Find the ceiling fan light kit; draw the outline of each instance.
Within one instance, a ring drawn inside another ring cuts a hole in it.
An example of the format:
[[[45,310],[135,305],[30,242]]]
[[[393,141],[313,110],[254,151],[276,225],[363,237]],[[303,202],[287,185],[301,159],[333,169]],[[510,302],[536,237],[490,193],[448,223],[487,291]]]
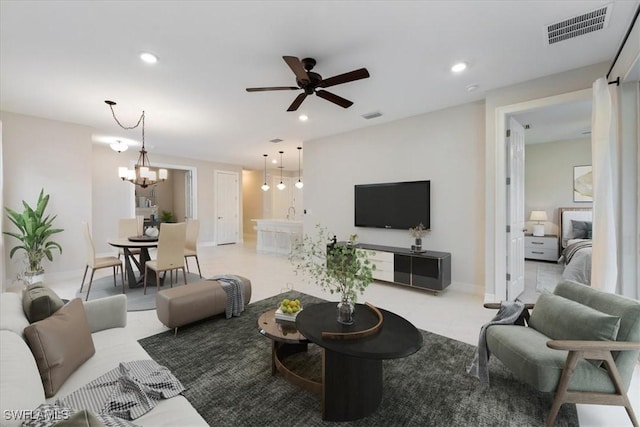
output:
[[[316,60],[312,58],[304,58],[300,61],[297,57],[291,56],[283,56],[284,60],[293,72],[296,78],[297,87],[293,86],[264,87],[250,88],[245,89],[249,92],[283,90],[304,90],[294,100],[286,111],[296,111],[308,95],[316,95],[326,100],[347,109],[353,102],[325,90],[321,89],[370,77],[366,68],[362,68],[325,79],[318,73],[311,71],[316,66]]]

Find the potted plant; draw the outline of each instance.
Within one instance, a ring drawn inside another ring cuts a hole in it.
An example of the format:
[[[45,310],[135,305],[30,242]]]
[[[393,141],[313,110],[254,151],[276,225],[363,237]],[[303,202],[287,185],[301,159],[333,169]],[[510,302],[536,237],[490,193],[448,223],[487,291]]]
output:
[[[26,265],[24,272],[18,277],[30,284],[35,281],[35,277],[40,275],[45,271],[41,264],[45,257],[51,262],[53,258],[53,250],[57,249],[61,255],[62,251],[61,245],[50,239],[52,235],[64,231],[53,227],[53,222],[57,216],[44,215],[50,196],[44,194],[43,188],[39,195],[35,209],[23,200],[24,211],[19,213],[5,206],[9,220],[18,228],[19,232],[3,232],[19,240],[20,244],[13,247],[10,251],[10,259],[19,250],[25,251]]]
[[[415,252],[422,252],[422,238],[425,237],[428,232],[428,228],[427,230],[421,222],[419,225],[414,228],[410,228],[409,231],[411,235],[415,240],[415,245],[412,245],[411,250]]]
[[[340,294],[340,301],[338,305],[338,322],[345,324],[353,324],[353,315],[358,293],[362,294],[366,288],[372,281],[372,272],[376,269],[369,259],[370,251],[358,250],[354,240],[358,236],[352,235],[349,242],[342,244],[337,242],[335,236],[331,237],[324,227],[316,224],[316,236],[305,235],[298,243],[294,244],[289,258],[296,269],[296,273],[300,272],[306,275],[323,290],[333,294]]]

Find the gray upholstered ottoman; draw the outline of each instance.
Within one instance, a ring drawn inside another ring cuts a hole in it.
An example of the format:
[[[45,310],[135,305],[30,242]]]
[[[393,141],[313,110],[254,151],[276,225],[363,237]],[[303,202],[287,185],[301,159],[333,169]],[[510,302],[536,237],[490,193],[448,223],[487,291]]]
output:
[[[178,327],[219,314],[225,313],[227,295],[219,282],[214,280],[202,280],[197,282],[174,288],[163,290],[157,293],[156,300],[156,310],[158,318],[163,324],[177,332]],[[235,276],[240,279],[244,287],[244,303],[249,304],[251,297],[251,281],[243,276]]]

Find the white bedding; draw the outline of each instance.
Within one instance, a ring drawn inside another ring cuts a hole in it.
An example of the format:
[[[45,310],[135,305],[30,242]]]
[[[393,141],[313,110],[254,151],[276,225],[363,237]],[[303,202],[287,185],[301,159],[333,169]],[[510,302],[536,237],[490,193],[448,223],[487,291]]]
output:
[[[562,276],[565,279],[574,281],[585,284],[590,285],[592,248],[590,247],[580,249],[574,253],[570,260],[565,266]],[[573,234],[572,221],[592,221],[592,210],[574,210],[561,208],[561,246],[565,251],[570,245],[581,242],[588,241],[588,239],[574,239]],[[564,252],[559,261],[564,263]]]

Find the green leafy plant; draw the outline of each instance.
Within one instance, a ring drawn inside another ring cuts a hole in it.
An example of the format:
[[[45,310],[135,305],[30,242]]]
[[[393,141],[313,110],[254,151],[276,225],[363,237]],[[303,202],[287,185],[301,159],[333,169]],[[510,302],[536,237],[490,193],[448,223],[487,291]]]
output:
[[[176,222],[174,215],[171,211],[169,211],[163,210],[160,215],[160,222],[172,223]]]
[[[49,200],[49,195],[44,195],[44,189],[42,189],[39,195],[35,210],[23,200],[24,211],[20,213],[9,208],[5,207],[9,220],[18,228],[19,232],[4,232],[4,234],[11,236],[19,240],[20,244],[12,248],[9,254],[11,259],[17,251],[21,250],[25,251],[27,262],[26,272],[32,274],[38,274],[43,272],[42,262],[45,257],[51,262],[53,259],[53,250],[57,249],[61,255],[62,249],[60,245],[51,239],[52,235],[63,231],[63,229],[53,228],[53,222],[58,215],[50,216],[44,214]]]
[[[349,242],[342,244],[336,243],[324,227],[316,224],[316,236],[306,235],[297,243],[293,247],[289,259],[296,269],[296,274],[301,273],[305,275],[324,290],[332,294],[340,294],[342,301],[356,302],[358,293],[362,294],[366,288],[372,281],[372,272],[376,269],[369,259],[370,251],[358,249],[355,243],[356,235],[352,235]]]

